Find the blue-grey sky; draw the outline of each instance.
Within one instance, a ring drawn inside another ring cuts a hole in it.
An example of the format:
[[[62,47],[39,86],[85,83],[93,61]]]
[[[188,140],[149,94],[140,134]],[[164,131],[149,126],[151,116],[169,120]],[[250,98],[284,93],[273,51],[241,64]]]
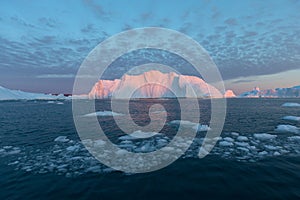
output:
[[[0,85],[10,88],[37,92],[70,93],[72,89],[74,76],[83,60],[87,55],[98,43],[120,31],[148,26],[156,26],[168,28],[183,32],[199,42],[210,54],[219,68],[224,79],[230,88],[238,92],[252,87],[251,83],[259,84],[260,87],[270,87],[264,77],[279,77],[275,74],[284,74],[270,85],[274,87],[300,85],[299,76],[290,76],[286,74],[300,74],[300,0],[294,0],[214,0],[192,0],[188,1],[174,0],[142,0],[122,0],[118,1],[94,0],[37,0],[33,1],[21,0],[16,1],[2,0],[0,8]],[[114,72],[122,71],[122,66],[118,65]]]

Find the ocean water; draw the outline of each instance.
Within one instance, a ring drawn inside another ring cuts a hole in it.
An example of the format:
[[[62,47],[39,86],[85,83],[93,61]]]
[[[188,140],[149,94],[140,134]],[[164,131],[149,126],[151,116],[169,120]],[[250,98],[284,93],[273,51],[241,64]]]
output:
[[[98,199],[230,199],[235,198],[254,199],[300,199],[300,123],[297,119],[300,115],[300,107],[282,107],[285,102],[300,103],[300,99],[228,99],[227,106],[227,115],[223,131],[215,147],[207,157],[200,159],[197,155],[205,132],[199,132],[188,151],[179,159],[166,168],[153,172],[141,174],[128,174],[114,170],[100,163],[88,152],[77,135],[72,116],[72,103],[68,101],[4,101],[0,103],[0,199]],[[133,140],[124,135],[117,127],[112,116],[109,116],[110,104],[107,100],[96,101],[98,119],[106,134],[116,145],[133,152],[145,152],[152,151],[163,143],[167,144],[176,133],[178,127],[170,122],[174,120],[180,120],[180,111],[177,100],[171,99],[131,100],[130,107],[131,116],[138,125],[145,125],[149,124],[148,108],[152,105],[158,103],[164,106],[167,112],[167,122],[160,134],[147,139]],[[200,124],[209,126],[210,116],[210,100],[199,100],[201,112]]]

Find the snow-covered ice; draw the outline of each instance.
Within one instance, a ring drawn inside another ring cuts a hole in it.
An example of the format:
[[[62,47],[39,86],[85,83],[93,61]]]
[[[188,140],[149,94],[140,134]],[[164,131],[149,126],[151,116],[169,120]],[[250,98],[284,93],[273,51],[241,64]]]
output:
[[[147,138],[152,137],[161,133],[153,132],[144,132],[140,130],[139,130],[134,132],[130,134],[129,134],[119,137],[120,140],[130,140]]]
[[[296,121],[300,121],[300,117],[294,116],[286,116],[282,118],[285,120]]]
[[[204,125],[198,124],[192,127],[192,128],[197,131],[202,132],[207,131],[212,129],[207,125]]]
[[[248,141],[248,137],[244,136],[239,136],[238,135],[237,140],[242,142],[247,141]]]
[[[274,135],[265,133],[258,133],[254,134],[254,137],[259,140],[265,141],[268,140],[272,140],[276,138],[277,136],[278,135]]]
[[[300,129],[298,127],[290,125],[278,125],[275,130],[276,132],[287,133],[291,133],[300,134]]]
[[[88,117],[103,116],[123,116],[125,115],[121,113],[117,113],[112,111],[100,111],[96,112],[83,115],[85,116],[83,117]]]
[[[56,142],[69,142],[70,140],[66,137],[68,136],[59,136],[53,140]]]
[[[298,103],[292,103],[286,102],[288,103],[285,103],[281,106],[286,107],[300,107],[300,104]]]
[[[235,145],[231,142],[225,141],[220,141],[219,144],[220,146],[225,147],[230,147]]]
[[[287,140],[296,141],[300,141],[300,136],[291,136],[287,138],[289,139]]]
[[[87,173],[106,173],[116,171],[103,165],[88,152],[89,148],[104,149],[108,142],[100,139],[95,140],[89,139],[81,141],[75,139],[71,140],[66,136],[58,136],[44,148],[36,148],[36,146],[25,146],[19,147],[8,145],[0,146],[0,157],[5,157],[6,163],[17,170],[23,170],[32,173],[54,173],[70,177],[78,176]],[[289,155],[299,155],[300,151],[300,136],[285,136],[285,134],[280,134],[280,139],[276,139],[277,135],[273,135],[268,133],[258,133],[254,134],[248,133],[241,133],[237,136],[230,133],[223,133],[222,137],[218,137],[211,139],[205,139],[200,135],[195,138],[187,151],[183,154],[182,158],[193,158],[198,159],[200,149],[202,154],[207,154],[208,149],[213,148],[209,155],[219,156],[223,158],[237,160],[243,162],[253,162],[270,157]],[[156,134],[152,137],[146,138],[138,140],[120,139],[124,136],[121,136],[116,144],[120,149],[115,154],[120,158],[120,162],[129,162],[129,160],[123,156],[127,151],[132,152],[138,152],[143,153],[152,152],[158,149],[162,149],[166,156],[173,152],[180,152],[179,147],[187,145],[191,142],[184,137],[179,137],[176,141],[175,146],[171,147],[167,147],[172,138],[162,134]],[[206,144],[203,148],[200,148],[205,140],[212,142],[218,141],[214,147],[210,144]],[[106,157],[110,154],[104,150],[98,157]],[[141,159],[134,161],[137,165],[144,164]],[[143,136],[144,132],[139,132],[138,135]]]
[[[169,123],[172,125],[180,125],[184,127],[191,128],[199,132],[201,132],[211,130],[211,128],[207,125],[202,125],[202,124],[189,121],[181,120],[174,120]]]
[[[234,139],[230,137],[226,137],[222,139],[225,141],[230,142],[232,142],[230,143],[234,142]]]

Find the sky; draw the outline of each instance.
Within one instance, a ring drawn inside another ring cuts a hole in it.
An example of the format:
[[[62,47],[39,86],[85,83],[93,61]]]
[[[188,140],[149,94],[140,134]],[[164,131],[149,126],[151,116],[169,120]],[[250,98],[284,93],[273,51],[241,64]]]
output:
[[[162,27],[179,31],[191,37],[206,49],[218,67],[224,80],[227,89],[233,89],[237,94],[257,86],[263,89],[300,85],[299,79],[300,75],[300,0],[242,0],[192,0],[188,1],[178,0],[125,0],[114,1],[98,0],[34,0],[30,1],[24,0],[13,1],[9,0],[2,0],[0,8],[0,85],[12,89],[19,89],[31,92],[60,93],[71,93],[75,74],[88,53],[102,41],[120,32],[134,28],[151,27]],[[123,75],[122,63],[114,69],[114,75],[107,73],[105,79],[112,79]]]

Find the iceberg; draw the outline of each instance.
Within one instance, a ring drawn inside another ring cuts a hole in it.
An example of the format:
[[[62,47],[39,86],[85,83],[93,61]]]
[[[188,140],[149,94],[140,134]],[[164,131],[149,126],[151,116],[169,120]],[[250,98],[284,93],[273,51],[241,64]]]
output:
[[[295,87],[287,88],[280,88],[272,89],[260,90],[260,88],[259,87],[255,87],[253,90],[240,94],[239,97],[254,98],[264,97],[271,98],[299,98],[300,96],[300,86],[293,86]]]
[[[223,96],[225,97],[223,98],[235,98],[236,97],[235,93],[231,90],[226,90]]]
[[[188,97],[211,98],[222,98],[224,97],[216,88],[209,84],[199,77],[193,76],[180,75],[173,72],[168,73],[164,73],[155,70],[151,70],[138,75],[124,75],[121,79],[109,80],[99,80],[94,86],[88,95],[90,99],[117,98],[125,98],[123,94],[127,94],[128,91],[130,91],[137,86],[141,86],[132,94],[132,98],[168,98],[183,97],[190,98]],[[233,96],[233,92],[229,92],[225,94],[229,96]]]
[[[64,99],[68,98],[63,95],[56,95],[37,93],[31,93],[18,90],[11,90],[0,86],[0,100],[51,100]]]

